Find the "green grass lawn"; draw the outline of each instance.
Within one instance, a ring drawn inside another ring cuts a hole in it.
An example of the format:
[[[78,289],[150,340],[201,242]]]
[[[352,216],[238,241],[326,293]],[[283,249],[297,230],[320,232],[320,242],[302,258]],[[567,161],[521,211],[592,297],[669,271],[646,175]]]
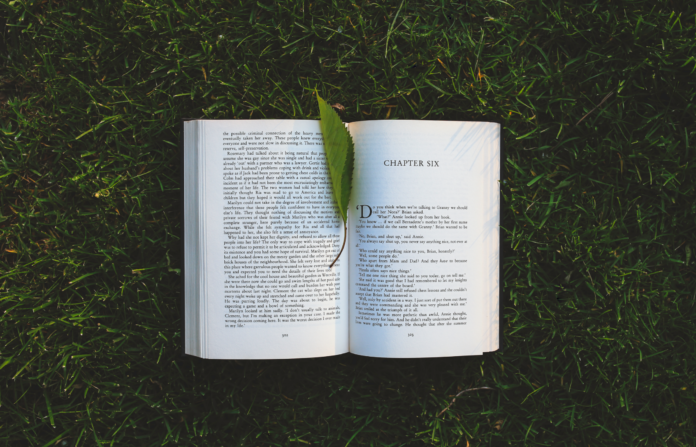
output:
[[[0,413],[0,440],[9,446],[207,446],[366,445],[695,446],[696,382],[696,2],[679,0],[598,0],[584,4],[555,1],[347,1],[0,0]],[[329,102],[342,104],[344,121],[381,119],[494,120],[503,122],[504,155],[502,216],[504,300],[504,350],[479,357],[417,360],[386,360],[351,356],[285,361],[210,361],[180,357],[180,232],[178,135],[180,118],[319,118],[314,89]],[[458,391],[482,387],[492,388],[465,393],[443,413]]]

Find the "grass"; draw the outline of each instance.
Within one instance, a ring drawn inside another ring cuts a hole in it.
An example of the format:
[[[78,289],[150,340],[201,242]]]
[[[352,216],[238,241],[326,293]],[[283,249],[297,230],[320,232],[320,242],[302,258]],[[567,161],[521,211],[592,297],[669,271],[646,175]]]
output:
[[[696,3],[684,1],[419,1],[162,1],[0,0],[0,330],[0,439],[8,446],[94,446],[366,445],[695,446],[696,186]],[[397,119],[502,120],[505,146],[503,193],[504,350],[480,357],[424,360],[384,360],[352,356],[286,361],[207,361],[180,357],[180,242],[178,125],[181,118],[318,118],[314,89],[330,102],[344,105],[343,120]],[[442,414],[459,390],[492,387],[463,394]]]

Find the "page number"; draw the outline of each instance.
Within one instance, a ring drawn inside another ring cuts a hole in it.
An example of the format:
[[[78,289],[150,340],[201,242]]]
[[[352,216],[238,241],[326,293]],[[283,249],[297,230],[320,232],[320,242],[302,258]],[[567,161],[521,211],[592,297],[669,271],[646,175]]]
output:
[[[282,334],[282,338],[284,338],[288,337],[288,334]]]
[[[414,334],[412,333],[408,333],[408,337],[414,337]]]

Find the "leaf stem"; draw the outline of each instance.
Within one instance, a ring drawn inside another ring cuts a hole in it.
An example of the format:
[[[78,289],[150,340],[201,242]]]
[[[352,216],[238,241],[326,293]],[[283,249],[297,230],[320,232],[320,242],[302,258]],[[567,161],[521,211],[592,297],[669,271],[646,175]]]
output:
[[[329,269],[333,267],[334,263],[335,264],[342,253],[343,250],[345,246],[347,235],[347,230],[346,223],[344,220],[344,241],[341,250],[337,256],[334,260],[329,267]]]

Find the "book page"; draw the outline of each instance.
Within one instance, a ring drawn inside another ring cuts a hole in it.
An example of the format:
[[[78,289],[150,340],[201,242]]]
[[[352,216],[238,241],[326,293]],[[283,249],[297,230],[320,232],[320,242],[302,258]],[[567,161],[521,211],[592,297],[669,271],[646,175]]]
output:
[[[477,355],[497,348],[497,310],[499,195],[499,125],[495,123],[393,120],[351,123],[349,128],[355,142],[356,154],[349,220],[350,227],[351,293],[350,346],[353,353],[367,356],[396,358]]]
[[[335,208],[318,121],[290,120],[201,120],[200,145],[204,154],[205,240],[204,272],[205,296],[203,334],[204,357],[220,359],[274,359],[328,356],[348,352],[348,254],[346,250],[332,269],[327,268],[340,250],[344,235],[343,221]]]

